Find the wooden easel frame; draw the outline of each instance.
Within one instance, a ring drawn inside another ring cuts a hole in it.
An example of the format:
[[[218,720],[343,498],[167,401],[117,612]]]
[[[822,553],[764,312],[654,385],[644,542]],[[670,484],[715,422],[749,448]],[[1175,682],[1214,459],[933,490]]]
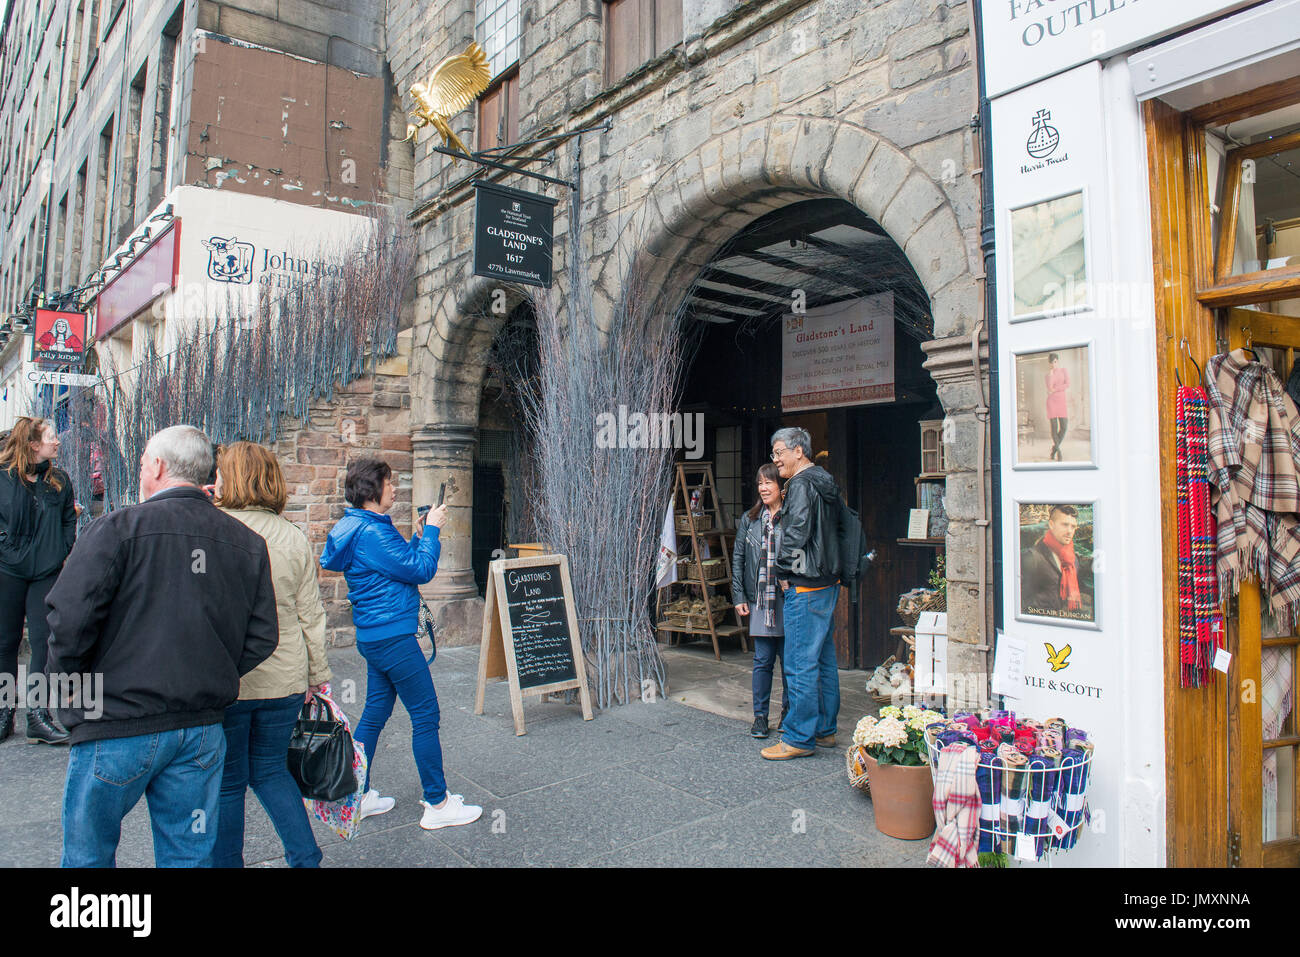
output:
[[[516,735],[526,734],[523,708],[523,695],[528,694],[543,696],[554,692],[578,690],[584,720],[592,720],[593,714],[585,670],[585,663],[577,622],[567,556],[553,554],[526,558],[494,560],[490,563],[484,610],[474,714],[483,714],[487,679],[507,679]],[[505,573],[510,570],[542,566],[553,567],[559,565],[576,678],[524,689],[520,687],[513,637],[510,625],[506,593]]]

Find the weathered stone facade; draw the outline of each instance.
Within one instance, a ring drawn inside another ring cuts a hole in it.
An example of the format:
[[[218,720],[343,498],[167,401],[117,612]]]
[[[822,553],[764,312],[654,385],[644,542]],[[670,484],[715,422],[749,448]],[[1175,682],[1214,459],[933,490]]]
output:
[[[331,528],[345,512],[344,481],[347,465],[359,457],[381,458],[391,466],[396,487],[395,502],[390,514],[399,530],[408,538],[411,532],[412,478],[413,462],[410,428],[410,395],[406,353],[410,339],[399,337],[402,353],[379,366],[376,373],[335,389],[334,400],[313,403],[307,422],[286,421],[274,451],[280,461],[288,487],[289,502],[283,516],[304,530],[318,558]],[[320,570],[321,595],[327,615],[327,640],[333,647],[355,643],[346,583],[340,573]]]
[[[580,214],[597,278],[598,310],[616,303],[633,266],[648,270],[663,309],[674,310],[695,274],[734,233],[762,214],[801,200],[830,196],[845,199],[882,224],[906,254],[931,300],[935,340],[966,343],[981,316],[978,151],[970,120],[976,111],[969,4],[921,0],[786,0],[751,2],[685,0],[685,40],[613,84],[605,82],[602,13],[600,0],[525,0],[519,78],[522,140],[611,122],[610,130],[582,137]],[[471,469],[485,354],[504,316],[484,317],[493,282],[471,277],[472,209],[469,169],[429,150],[433,141],[422,137],[416,152],[414,220],[423,228],[411,368],[416,497],[428,497],[434,471]],[[940,399],[950,414],[954,474],[949,480],[949,569],[954,581],[950,631],[959,643],[979,644],[990,590],[967,601],[978,580],[975,558],[987,534],[977,521],[975,366],[952,361],[938,378]],[[398,0],[389,7],[389,57],[401,91],[474,38],[472,0],[429,4]],[[456,497],[442,567],[429,595],[443,606],[475,602],[469,570],[469,500]],[[546,189],[563,200],[557,207],[556,283],[562,290],[568,191]],[[560,146],[551,175],[572,175],[575,140]],[[968,662],[959,652],[950,669],[983,669],[982,653],[973,651]],[[465,112],[452,125],[471,143],[473,112]],[[535,190],[538,184],[507,176],[505,182]]]

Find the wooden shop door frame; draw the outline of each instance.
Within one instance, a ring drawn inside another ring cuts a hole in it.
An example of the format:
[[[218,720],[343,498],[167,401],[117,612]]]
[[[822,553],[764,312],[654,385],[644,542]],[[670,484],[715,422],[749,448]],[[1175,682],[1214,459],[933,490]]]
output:
[[[1258,702],[1260,654],[1258,588],[1243,586],[1239,600],[1227,603],[1244,628],[1229,628],[1234,658],[1228,678],[1201,689],[1181,689],[1179,667],[1174,427],[1174,397],[1179,381],[1196,382],[1195,357],[1201,362],[1217,353],[1220,331],[1234,348],[1249,333],[1218,328],[1215,310],[1300,296],[1300,266],[1231,277],[1213,261],[1204,129],[1300,102],[1300,78],[1294,78],[1204,105],[1184,114],[1155,99],[1143,103],[1151,197],[1161,493],[1165,733],[1166,743],[1166,859],[1169,866],[1257,866],[1267,861],[1262,846],[1260,762],[1263,746]],[[1237,218],[1233,165],[1228,168],[1223,215],[1226,230]],[[1252,708],[1233,690],[1252,679],[1257,693]],[[1238,164],[1246,151],[1233,151]]]

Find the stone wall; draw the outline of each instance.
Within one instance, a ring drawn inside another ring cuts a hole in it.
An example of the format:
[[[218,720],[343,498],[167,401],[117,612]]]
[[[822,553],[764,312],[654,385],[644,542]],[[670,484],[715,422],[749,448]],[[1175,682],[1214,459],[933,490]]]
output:
[[[390,513],[398,529],[409,538],[412,524],[412,448],[410,430],[410,401],[407,359],[410,338],[401,336],[402,353],[379,366],[377,373],[336,389],[334,400],[313,403],[307,422],[286,422],[274,448],[289,488],[289,503],[283,515],[305,532],[318,559],[329,532],[345,510],[344,481],[347,465],[360,457],[382,458],[393,470],[396,487],[395,503]],[[332,646],[352,645],[355,641],[346,584],[342,574],[321,569],[319,573],[322,598],[327,616],[327,641]]]
[[[596,0],[524,0],[520,71],[521,139],[610,122],[610,130],[584,136],[581,159],[583,234],[596,275],[597,311],[612,309],[635,265],[644,268],[664,312],[675,309],[689,283],[728,238],[759,216],[792,203],[828,195],[845,199],[879,222],[904,251],[931,300],[935,339],[955,343],[940,380],[940,399],[951,412],[962,472],[948,482],[954,507],[947,557],[963,584],[963,596],[950,614],[950,631],[977,651],[992,588],[978,594],[976,561],[985,531],[979,526],[973,449],[978,440],[975,368],[957,354],[981,317],[977,135],[970,125],[977,108],[969,3],[944,0],[773,0],[769,2],[686,0],[687,35],[683,42],[612,82],[605,80],[602,5]],[[471,463],[486,351],[507,313],[486,310],[496,283],[471,276],[473,206],[467,167],[430,151],[434,140],[423,133],[415,155],[413,220],[422,227],[412,358],[417,494],[433,481],[422,460]],[[472,38],[472,2],[396,0],[389,6],[389,58],[401,91]],[[431,598],[470,605],[476,600],[467,575],[471,500],[460,498],[448,530],[446,586]],[[506,176],[508,184],[556,196],[556,294],[563,295],[569,192]],[[552,175],[572,176],[575,153],[573,140],[557,148]],[[474,113],[467,110],[451,124],[470,143]],[[987,372],[977,374],[987,395]]]

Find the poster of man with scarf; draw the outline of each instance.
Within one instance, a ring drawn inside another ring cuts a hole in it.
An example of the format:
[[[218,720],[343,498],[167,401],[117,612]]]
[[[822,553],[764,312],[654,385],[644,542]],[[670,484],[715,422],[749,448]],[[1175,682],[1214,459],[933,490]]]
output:
[[[1093,627],[1096,623],[1096,597],[1094,575],[1094,505],[1090,503],[1077,504],[1055,503],[1018,503],[1020,536],[1019,564],[1020,616],[1055,619]]]

